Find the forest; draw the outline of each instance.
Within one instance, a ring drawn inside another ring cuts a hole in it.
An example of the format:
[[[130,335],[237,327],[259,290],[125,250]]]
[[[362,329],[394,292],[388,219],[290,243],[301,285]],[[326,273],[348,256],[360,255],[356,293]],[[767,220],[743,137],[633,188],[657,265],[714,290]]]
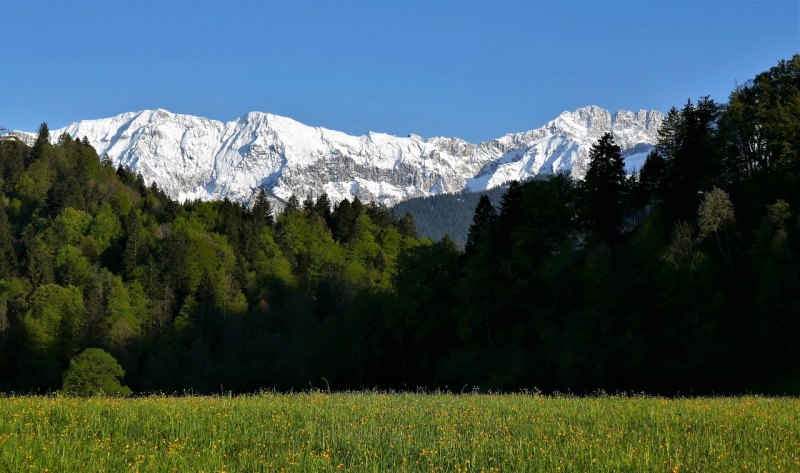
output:
[[[474,211],[481,196],[486,195],[494,206],[499,206],[500,200],[507,189],[508,185],[502,185],[485,191],[477,192],[465,191],[454,194],[439,194],[430,196],[413,198],[398,203],[389,209],[399,218],[409,213],[415,221],[418,235],[435,241],[443,239],[447,234],[462,250],[467,240],[470,226],[474,215]]]
[[[577,182],[565,175],[509,185],[497,206],[485,195],[478,200],[463,250],[448,235],[435,241],[418,237],[414,219],[368,202],[291,199],[283,212],[274,213],[263,190],[251,207],[228,201],[178,203],[125,168],[116,168],[79,137],[62,136],[52,145],[45,123],[31,148],[15,139],[0,140],[0,392],[45,393],[62,389],[69,364],[83,353],[108,354],[124,369],[124,383],[134,393],[206,393],[309,389],[482,390],[516,391],[526,389],[579,393],[628,391],[657,394],[800,393],[800,54],[735,88],[724,105],[704,96],[669,111],[657,144],[638,174],[625,175],[619,148],[607,134],[592,147],[586,179]]]

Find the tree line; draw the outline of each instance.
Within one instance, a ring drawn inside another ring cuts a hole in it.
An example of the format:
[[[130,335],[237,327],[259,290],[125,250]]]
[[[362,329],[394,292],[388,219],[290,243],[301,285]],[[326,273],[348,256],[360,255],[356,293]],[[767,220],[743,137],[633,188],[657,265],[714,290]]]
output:
[[[794,56],[735,89],[725,105],[704,97],[668,112],[656,146],[637,174],[625,175],[619,148],[607,134],[592,147],[587,177],[579,183],[564,175],[509,185],[497,206],[485,195],[478,200],[463,250],[448,236],[436,241],[419,237],[411,214],[399,217],[380,205],[292,198],[277,216],[263,190],[250,208],[230,201],[177,203],[133,173],[99,157],[88,142],[65,135],[51,146],[45,124],[32,148],[16,141],[0,141],[0,390],[39,393],[79,384],[76,373],[91,373],[93,365],[121,376],[133,392],[207,392],[305,389],[309,387],[410,389],[427,388],[541,389],[580,392],[628,390],[655,393],[800,392],[800,238],[800,56]]]

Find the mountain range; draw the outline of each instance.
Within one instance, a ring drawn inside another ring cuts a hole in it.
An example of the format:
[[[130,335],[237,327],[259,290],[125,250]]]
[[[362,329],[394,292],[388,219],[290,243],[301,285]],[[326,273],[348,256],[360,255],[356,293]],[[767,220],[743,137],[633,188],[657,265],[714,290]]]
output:
[[[453,137],[435,137],[426,139],[414,134],[404,137],[372,132],[356,136],[320,127],[308,126],[292,119],[267,113],[252,112],[228,122],[170,112],[162,109],[123,113],[114,117],[80,121],[50,132],[54,142],[65,132],[77,139],[85,137],[101,156],[106,155],[117,165],[123,165],[141,174],[147,183],[154,182],[170,196],[179,200],[227,198],[244,203],[251,202],[260,188],[264,188],[280,207],[293,193],[301,199],[326,193],[333,202],[357,197],[363,201],[375,201],[389,206],[408,199],[466,190],[475,191],[490,189],[512,180],[522,180],[539,175],[567,172],[580,180],[587,170],[589,149],[604,132],[611,132],[621,148],[628,172],[638,169],[657,140],[657,133],[664,117],[657,111],[619,111],[612,113],[596,106],[588,106],[569,112],[564,112],[541,127],[477,143]],[[29,142],[36,136],[31,133],[18,133]]]

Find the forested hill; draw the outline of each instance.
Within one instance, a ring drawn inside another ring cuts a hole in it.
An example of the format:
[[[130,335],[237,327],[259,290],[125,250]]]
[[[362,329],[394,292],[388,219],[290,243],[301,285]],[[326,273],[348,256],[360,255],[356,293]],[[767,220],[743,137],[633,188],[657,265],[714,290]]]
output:
[[[504,185],[482,192],[463,192],[455,194],[444,194],[410,199],[399,203],[390,209],[399,219],[409,213],[414,219],[419,235],[437,241],[448,235],[462,249],[466,242],[476,206],[481,196],[486,195],[494,205],[498,206],[508,186]]]
[[[592,147],[586,179],[578,183],[561,174],[547,181],[511,183],[497,206],[486,196],[478,198],[463,252],[449,237],[435,242],[417,237],[413,218],[360,202],[292,199],[283,213],[275,217],[263,192],[251,210],[229,201],[177,203],[125,169],[115,169],[88,144],[65,136],[52,146],[44,124],[32,148],[12,139],[0,141],[0,391],[45,392],[61,388],[65,369],[82,353],[75,372],[94,377],[94,360],[109,360],[98,348],[113,355],[126,371],[123,381],[135,392],[244,392],[267,388],[444,388],[539,389],[578,392],[629,390],[663,394],[759,392],[800,394],[800,54],[775,66],[732,92],[726,105],[701,97],[669,112],[659,133],[659,142],[637,175],[626,177],[618,144],[607,134]]]

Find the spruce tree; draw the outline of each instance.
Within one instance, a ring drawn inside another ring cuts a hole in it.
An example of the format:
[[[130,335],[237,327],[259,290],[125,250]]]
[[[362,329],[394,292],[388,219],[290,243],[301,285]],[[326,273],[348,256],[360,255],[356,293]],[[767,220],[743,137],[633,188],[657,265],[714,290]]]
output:
[[[331,215],[331,203],[326,193],[322,193],[318,198],[315,204],[315,212],[322,217],[330,229],[332,222]]]
[[[622,215],[626,179],[620,147],[616,145],[610,133],[605,133],[591,149],[589,154],[590,162],[583,184],[584,188],[584,207],[585,217],[590,228],[600,239],[609,242],[615,238]]]
[[[667,162],[664,194],[667,212],[673,220],[694,220],[698,203],[698,191],[712,187],[719,179],[722,161],[716,142],[716,122],[720,107],[708,97],[702,97],[695,105],[690,99],[680,111],[671,111],[662,127],[657,148]]]
[[[665,160],[657,150],[653,150],[648,155],[640,171],[639,180],[639,186],[648,203],[653,204],[657,202],[663,197],[666,166]]]
[[[493,231],[497,220],[497,214],[492,203],[488,196],[482,195],[479,200],[474,213],[473,221],[470,227],[469,232],[465,246],[465,254],[475,254],[479,244],[489,238]]]
[[[30,152],[27,164],[28,165],[41,158],[45,150],[50,146],[49,141],[49,129],[47,123],[43,122],[40,126],[37,138]]]
[[[271,205],[265,191],[261,188],[256,198],[252,211],[255,222],[260,226],[272,226],[274,223],[274,218]]]
[[[523,192],[521,184],[515,180],[510,182],[508,188],[501,198],[499,213],[497,217],[497,235],[498,241],[496,246],[502,251],[509,250],[513,247],[512,231],[519,227],[522,219],[522,204]]]

